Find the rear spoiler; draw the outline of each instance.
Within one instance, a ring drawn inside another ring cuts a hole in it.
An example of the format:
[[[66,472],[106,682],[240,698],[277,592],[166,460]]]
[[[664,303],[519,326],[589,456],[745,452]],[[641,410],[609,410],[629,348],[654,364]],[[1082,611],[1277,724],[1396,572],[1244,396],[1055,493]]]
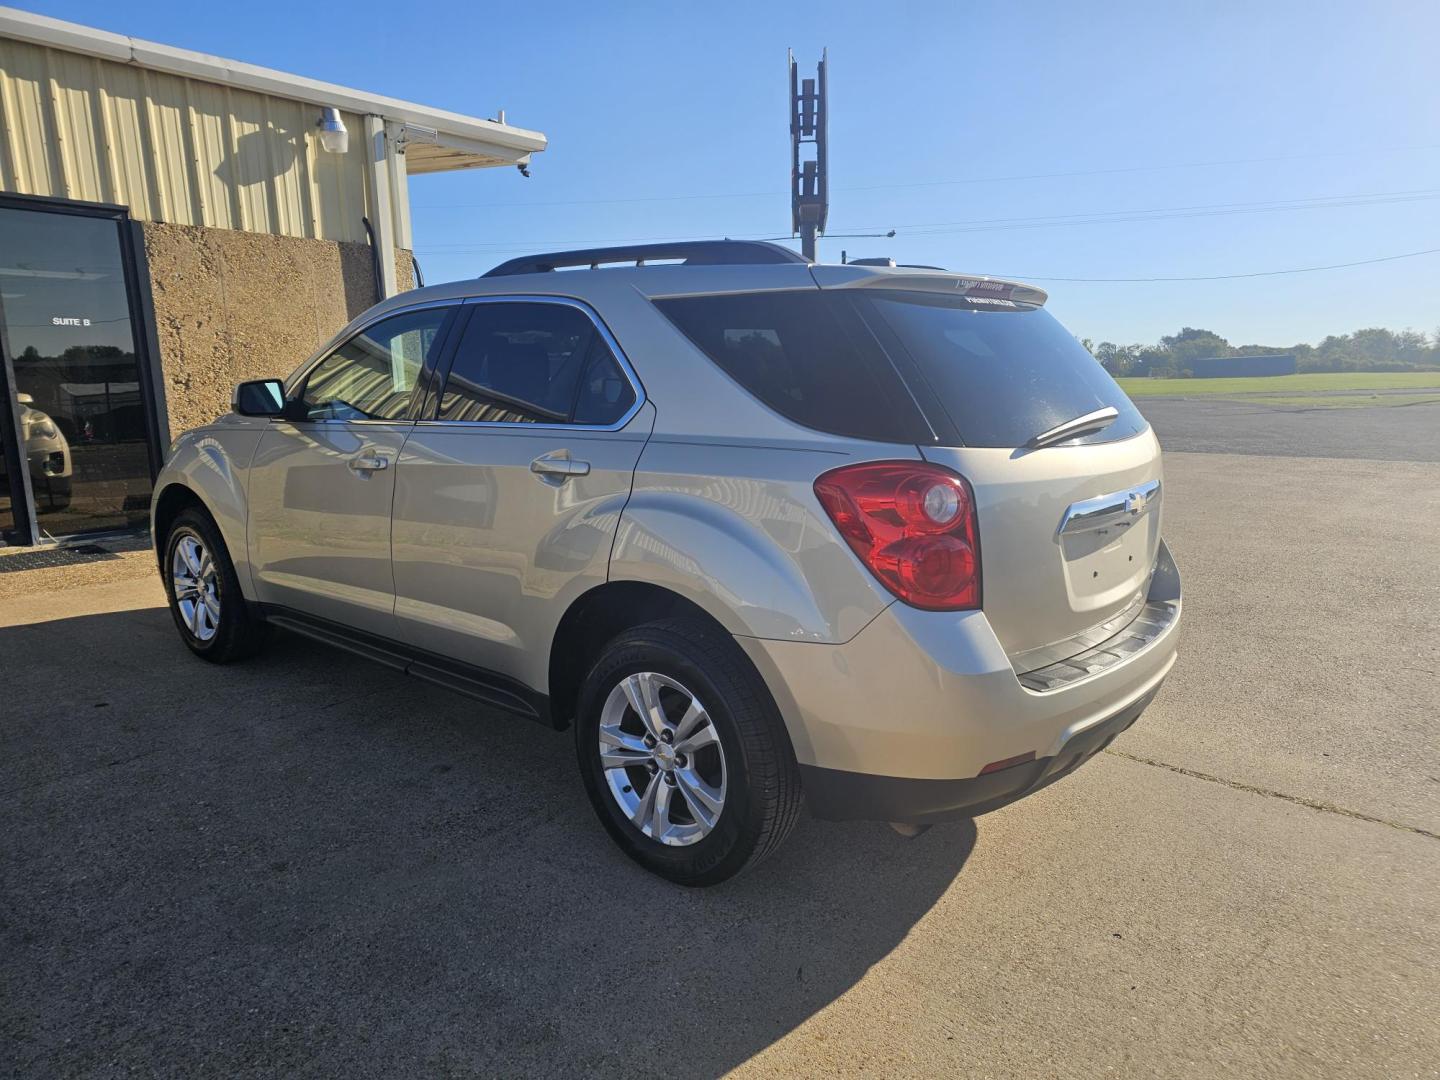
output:
[[[943,271],[901,267],[889,268],[847,264],[843,265],[817,264],[810,268],[816,283],[822,288],[854,288],[887,289],[957,295],[977,304],[991,303],[1004,308],[1017,304],[1043,306],[1049,297],[1045,291],[1032,285],[984,276],[972,276]]]

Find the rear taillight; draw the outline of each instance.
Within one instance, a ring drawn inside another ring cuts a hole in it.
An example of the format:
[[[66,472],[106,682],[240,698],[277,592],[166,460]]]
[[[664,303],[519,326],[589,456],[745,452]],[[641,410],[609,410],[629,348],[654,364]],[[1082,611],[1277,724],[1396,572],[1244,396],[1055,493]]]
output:
[[[943,467],[925,462],[885,461],[846,466],[821,475],[814,483],[816,496],[850,546],[887,589],[912,606],[932,610],[979,609],[981,600],[978,528],[972,489],[963,477]]]

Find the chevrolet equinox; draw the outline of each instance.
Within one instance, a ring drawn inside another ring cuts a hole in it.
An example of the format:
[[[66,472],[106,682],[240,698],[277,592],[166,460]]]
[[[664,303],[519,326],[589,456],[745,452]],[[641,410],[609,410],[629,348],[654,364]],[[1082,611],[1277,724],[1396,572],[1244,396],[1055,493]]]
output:
[[[1045,309],[1046,293],[1029,285],[926,268],[813,264],[777,245],[728,241],[567,252],[509,261],[481,278],[401,293],[362,314],[286,379],[240,383],[229,415],[177,438],[156,487],[151,516],[159,563],[178,632],[195,655],[220,663],[252,654],[270,626],[287,627],[573,734],[581,778],[601,824],[628,855],[653,872],[689,886],[721,882],[775,850],[806,805],[818,818],[890,821],[903,831],[991,811],[1070,773],[1136,720],[1174,664],[1181,602],[1179,574],[1161,537],[1162,454],[1152,430],[1114,380]]]

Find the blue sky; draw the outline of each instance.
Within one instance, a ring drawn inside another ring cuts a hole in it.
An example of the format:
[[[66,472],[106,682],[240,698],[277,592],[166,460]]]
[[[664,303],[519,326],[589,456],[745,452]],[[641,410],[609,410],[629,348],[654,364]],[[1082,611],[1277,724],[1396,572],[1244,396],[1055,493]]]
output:
[[[789,230],[785,48],[810,65],[828,45],[831,62],[832,232],[900,230],[895,239],[822,240],[822,259],[869,254],[1039,280],[1052,293],[1051,308],[1079,335],[1122,342],[1151,341],[1186,324],[1214,329],[1236,343],[1286,344],[1373,325],[1434,331],[1440,326],[1440,254],[1317,273],[1235,280],[1103,284],[1042,279],[1216,276],[1336,264],[1440,247],[1440,3],[1410,2],[1153,4],[769,3],[281,4],[201,5],[94,2],[21,3],[45,14],[486,117],[503,107],[511,123],[544,131],[552,141],[526,180],[510,169],[416,178],[411,189],[417,249],[429,282],[469,276],[524,251],[646,238],[782,235]]]

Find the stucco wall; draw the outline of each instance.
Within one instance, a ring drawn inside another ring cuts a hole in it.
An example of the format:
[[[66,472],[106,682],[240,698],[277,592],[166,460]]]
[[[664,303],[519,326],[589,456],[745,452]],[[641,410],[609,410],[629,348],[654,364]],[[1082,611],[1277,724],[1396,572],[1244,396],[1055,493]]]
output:
[[[245,379],[284,376],[356,315],[377,301],[371,252],[368,244],[307,239],[202,227],[146,222],[143,226],[171,436],[226,412],[234,384]],[[400,252],[397,259],[401,288],[408,288],[412,280],[409,253]]]

